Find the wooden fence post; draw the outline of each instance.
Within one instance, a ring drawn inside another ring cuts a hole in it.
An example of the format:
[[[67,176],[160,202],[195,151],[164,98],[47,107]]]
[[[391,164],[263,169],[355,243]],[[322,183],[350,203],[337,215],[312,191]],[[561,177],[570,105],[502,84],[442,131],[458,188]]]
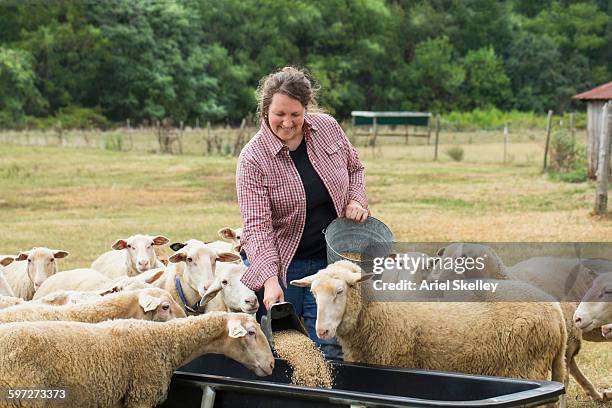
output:
[[[553,111],[549,109],[548,113],[546,131],[546,140],[544,156],[543,167],[543,171],[546,171],[547,167],[547,160],[548,152],[550,141],[550,137],[552,122],[552,117]]]
[[[595,214],[605,214],[607,211],[607,197],[608,195],[607,190],[609,177],[610,163],[610,135],[612,131],[612,109],[610,109],[610,101],[604,105],[602,115],[602,122],[600,138],[597,178],[597,189],[595,207]]]
[[[210,121],[207,121],[207,128],[206,147],[206,153],[207,155],[211,155],[212,153],[212,134],[211,125]]]
[[[504,148],[503,163],[506,163],[507,161],[507,148],[508,140],[509,126],[507,121],[504,126]]]
[[[439,136],[440,130],[440,114],[438,113],[436,114],[435,129],[435,144],[434,157],[434,161],[437,161],[438,157]]]
[[[184,123],[181,119],[180,124],[180,128],[178,138],[179,150],[179,154],[183,155],[183,145],[184,127]]]
[[[233,152],[233,156],[238,156],[243,146],[243,139],[246,132],[245,133],[246,122],[246,118],[243,118],[241,122],[240,129],[234,145]]]

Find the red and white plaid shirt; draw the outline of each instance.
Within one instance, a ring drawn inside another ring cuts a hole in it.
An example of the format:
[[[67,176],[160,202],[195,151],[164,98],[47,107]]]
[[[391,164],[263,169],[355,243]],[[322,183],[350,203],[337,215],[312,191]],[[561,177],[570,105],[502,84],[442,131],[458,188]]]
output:
[[[304,229],[306,216],[306,196],[300,176],[289,154],[288,148],[273,134],[268,125],[262,123],[259,131],[242,150],[238,162],[236,178],[238,202],[241,210],[243,231],[241,242],[251,264],[241,280],[252,290],[259,290],[267,279],[280,274],[286,287],[286,272],[298,246]],[[310,162],[329,192],[338,216],[343,216],[349,200],[355,200],[367,209],[367,200],[365,192],[364,167],[340,126],[334,118],[325,114],[306,114],[303,131]]]

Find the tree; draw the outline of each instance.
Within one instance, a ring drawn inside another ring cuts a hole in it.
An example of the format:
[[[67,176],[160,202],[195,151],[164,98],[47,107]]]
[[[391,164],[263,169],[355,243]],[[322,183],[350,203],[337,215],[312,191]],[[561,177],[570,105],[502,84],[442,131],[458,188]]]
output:
[[[465,78],[465,71],[460,65],[453,62],[453,47],[447,37],[441,37],[422,42],[416,46],[414,58],[406,69],[403,78],[404,87],[411,96],[410,101],[401,108],[408,109],[416,108],[420,110],[447,111],[457,107],[456,103],[459,97],[459,89]]]
[[[510,81],[504,70],[503,62],[495,53],[492,47],[486,47],[473,51],[469,51],[463,61],[463,64],[466,74],[462,95],[467,99],[465,104],[461,107],[472,109],[474,108],[493,107],[500,107],[509,108],[512,102],[512,92],[510,86]]]
[[[19,122],[25,114],[29,114],[38,113],[46,104],[35,85],[35,75],[32,64],[32,58],[30,54],[24,50],[10,49],[0,47],[0,124],[4,126],[12,126]]]

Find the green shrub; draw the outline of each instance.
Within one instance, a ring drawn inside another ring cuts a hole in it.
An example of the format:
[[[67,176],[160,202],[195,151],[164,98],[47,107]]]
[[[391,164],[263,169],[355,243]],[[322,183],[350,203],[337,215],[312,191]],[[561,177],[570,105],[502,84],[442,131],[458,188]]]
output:
[[[463,160],[464,154],[464,150],[462,147],[458,146],[454,146],[446,150],[446,154],[453,160],[458,162]]]
[[[577,183],[587,181],[587,170],[585,149],[577,145],[575,140],[568,131],[561,130],[552,135],[550,147],[550,159],[548,172],[551,179],[564,182]]]
[[[110,134],[106,137],[105,142],[105,148],[106,150],[117,151],[121,151],[123,147],[123,135],[119,134]]]

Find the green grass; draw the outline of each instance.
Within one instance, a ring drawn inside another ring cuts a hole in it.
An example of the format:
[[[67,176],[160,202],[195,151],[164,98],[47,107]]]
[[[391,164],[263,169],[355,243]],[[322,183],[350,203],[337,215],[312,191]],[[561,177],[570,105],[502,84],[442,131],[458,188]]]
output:
[[[116,239],[137,233],[164,234],[173,242],[192,238],[214,241],[218,229],[226,226],[239,227],[241,220],[235,192],[235,158],[195,154],[180,156],[151,154],[144,152],[119,152],[106,150],[23,146],[0,143],[0,218],[2,222],[0,253],[10,254],[34,246],[46,246],[69,251],[70,255],[59,266],[64,269],[88,266],[95,257],[108,249]],[[440,161],[433,162],[433,146],[388,142],[375,148],[358,148],[366,167],[367,192],[373,215],[383,220],[393,231],[398,241],[525,241],[609,241],[612,236],[612,219],[605,217],[596,218],[589,215],[594,203],[595,187],[590,181],[575,184],[555,182],[541,172],[541,143],[534,142],[511,144],[515,162],[501,163],[503,145],[497,142],[464,144],[465,156],[461,163],[453,162],[441,153],[455,141],[440,147]],[[599,388],[612,385],[610,370],[612,360],[609,345],[585,344],[579,357],[584,369]],[[570,388],[570,406],[595,407],[574,384]]]

